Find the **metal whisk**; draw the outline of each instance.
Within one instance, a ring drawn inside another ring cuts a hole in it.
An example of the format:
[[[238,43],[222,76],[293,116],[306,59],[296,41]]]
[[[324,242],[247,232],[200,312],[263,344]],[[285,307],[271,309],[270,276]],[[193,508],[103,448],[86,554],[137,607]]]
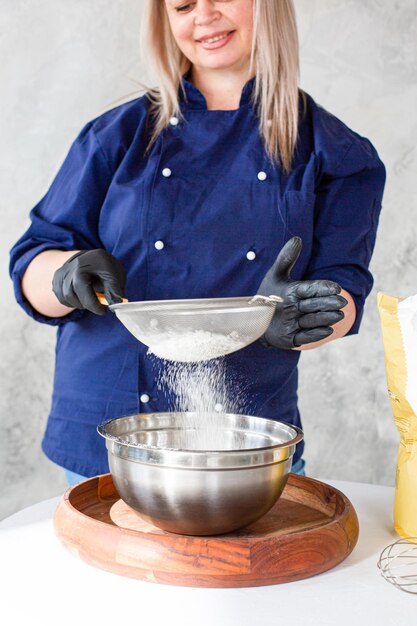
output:
[[[387,546],[381,553],[378,564],[382,576],[390,583],[408,593],[417,594],[417,537],[410,537],[406,539],[402,538]]]

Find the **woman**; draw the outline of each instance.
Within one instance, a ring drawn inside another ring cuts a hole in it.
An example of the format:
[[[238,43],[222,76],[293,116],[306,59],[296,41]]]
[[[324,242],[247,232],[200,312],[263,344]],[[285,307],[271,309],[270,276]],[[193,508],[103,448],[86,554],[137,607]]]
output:
[[[358,331],[365,299],[373,283],[368,267],[374,245],[385,177],[384,167],[370,142],[356,134],[298,89],[298,41],[292,0],[229,0],[147,0],[144,21],[146,49],[153,64],[158,86],[142,97],[113,109],[86,125],[74,143],[48,193],[31,212],[32,224],[11,252],[11,270],[18,302],[36,320],[58,326],[54,389],[51,410],[42,446],[48,458],[77,475],[90,476],[108,471],[104,442],[96,433],[97,424],[113,416],[167,410],[170,402],[156,387],[156,375],[143,346],[99,304],[93,292],[100,288],[113,303],[125,295],[130,301],[277,293],[285,298],[263,340],[226,357],[229,376],[245,381],[252,414],[300,425],[297,403],[297,364],[300,351]],[[294,471],[303,472],[302,444],[294,456]]]

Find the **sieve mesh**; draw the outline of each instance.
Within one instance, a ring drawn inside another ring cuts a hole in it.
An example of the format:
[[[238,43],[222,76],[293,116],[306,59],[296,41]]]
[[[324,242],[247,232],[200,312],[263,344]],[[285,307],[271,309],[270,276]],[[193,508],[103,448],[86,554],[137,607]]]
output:
[[[220,357],[245,347],[262,336],[268,327],[274,314],[276,303],[283,301],[277,296],[256,296],[252,297],[135,302],[117,304],[110,307],[129,331],[159,357],[179,361],[202,361]]]

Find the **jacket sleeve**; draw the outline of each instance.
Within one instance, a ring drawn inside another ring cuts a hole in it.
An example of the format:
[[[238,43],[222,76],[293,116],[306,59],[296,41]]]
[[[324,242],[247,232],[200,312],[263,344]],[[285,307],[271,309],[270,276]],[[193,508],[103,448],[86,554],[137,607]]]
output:
[[[31,225],[12,248],[10,255],[10,264],[9,268],[17,301],[29,315],[38,321],[54,325],[63,324],[82,316],[85,312],[77,310],[61,318],[49,318],[38,313],[24,297],[21,287],[21,280],[30,262],[40,253],[49,249],[69,250],[76,249],[90,249],[103,247],[98,234],[98,223],[100,210],[112,178],[112,172],[104,154],[93,127],[93,122],[89,122],[83,129],[72,145],[68,154],[45,196],[33,209],[30,214]]]
[[[358,332],[362,317],[365,300],[372,288],[373,280],[369,267],[374,247],[385,182],[385,168],[376,151],[368,140],[355,134],[338,164],[328,168],[324,165],[316,193],[314,237],[312,254],[304,279],[327,279],[334,280],[353,296],[356,306],[356,319],[348,334],[354,334]]]

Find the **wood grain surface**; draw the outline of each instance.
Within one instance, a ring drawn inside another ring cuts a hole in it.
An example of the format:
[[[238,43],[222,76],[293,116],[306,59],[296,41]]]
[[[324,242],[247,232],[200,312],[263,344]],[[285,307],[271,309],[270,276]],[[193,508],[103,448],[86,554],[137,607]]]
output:
[[[290,474],[282,496],[265,516],[250,526],[232,533],[213,537],[201,537],[178,535],[164,531],[147,523],[120,499],[109,473],[85,481],[67,490],[60,502],[54,517],[54,525],[57,536],[72,553],[91,565],[121,575],[159,583],[200,587],[237,587],[267,585],[293,581],[312,576],[328,570],[340,563],[348,556],[355,546],[359,530],[357,516],[351,503],[341,492],[328,485],[310,478]]]

